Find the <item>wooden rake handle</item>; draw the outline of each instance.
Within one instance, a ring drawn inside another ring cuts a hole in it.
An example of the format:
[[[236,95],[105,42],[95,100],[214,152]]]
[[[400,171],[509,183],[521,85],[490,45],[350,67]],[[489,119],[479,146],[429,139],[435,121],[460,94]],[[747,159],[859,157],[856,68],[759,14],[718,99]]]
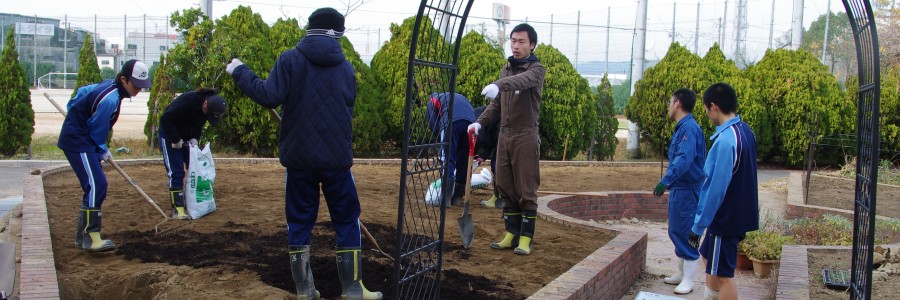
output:
[[[106,161],[115,168],[119,173],[121,175],[125,178],[140,195],[149,203],[167,220],[169,219],[165,212],[141,189],[131,177],[127,175],[121,167],[116,163],[111,158]]]

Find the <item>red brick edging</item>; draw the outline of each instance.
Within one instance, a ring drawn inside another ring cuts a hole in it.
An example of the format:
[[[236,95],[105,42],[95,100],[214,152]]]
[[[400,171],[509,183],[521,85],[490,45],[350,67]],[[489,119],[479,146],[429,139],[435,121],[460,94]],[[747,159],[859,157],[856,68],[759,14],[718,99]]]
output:
[[[621,232],[606,228],[593,221],[571,217],[550,208],[556,201],[586,204],[593,196],[566,196],[552,195],[539,198],[538,209],[540,218],[546,221],[579,228],[604,232],[615,236],[612,240],[567,271],[527,299],[620,299],[637,280],[646,264],[647,233],[641,232]]]

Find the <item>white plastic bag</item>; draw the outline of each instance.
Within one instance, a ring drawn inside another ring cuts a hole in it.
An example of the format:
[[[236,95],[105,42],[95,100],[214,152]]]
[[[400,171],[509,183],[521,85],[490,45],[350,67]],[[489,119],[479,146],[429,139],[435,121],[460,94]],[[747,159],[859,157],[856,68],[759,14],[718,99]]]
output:
[[[209,143],[208,142],[202,150],[196,145],[190,145],[189,163],[185,193],[186,208],[191,219],[197,219],[216,210],[216,206],[214,198],[214,193],[215,167]]]
[[[492,174],[488,168],[482,168],[481,173],[473,173],[471,179],[471,190],[486,188],[491,184],[492,180]]]
[[[425,198],[426,204],[433,206],[438,206],[441,202],[441,179],[438,179],[430,184],[426,193]]]

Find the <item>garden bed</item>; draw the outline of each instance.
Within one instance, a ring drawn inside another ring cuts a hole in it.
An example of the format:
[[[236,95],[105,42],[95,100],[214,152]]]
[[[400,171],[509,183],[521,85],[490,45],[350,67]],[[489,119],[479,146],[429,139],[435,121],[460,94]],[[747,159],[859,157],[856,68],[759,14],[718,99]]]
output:
[[[824,268],[849,270],[851,267],[851,249],[808,249],[808,256],[809,299],[848,299],[849,293],[844,290],[834,289],[830,289],[825,286],[822,279],[822,271]],[[871,282],[872,290],[871,299],[900,299],[900,275],[895,274],[891,275],[879,275],[877,271]]]
[[[104,205],[104,234],[119,244],[118,251],[104,254],[87,254],[72,247],[73,225],[81,193],[75,176],[69,171],[47,176],[44,181],[57,272],[62,298],[183,298],[206,299],[233,298],[291,298],[293,288],[287,258],[284,218],[283,168],[275,163],[250,164],[225,163],[217,165],[216,193],[219,210],[211,215],[192,222],[185,229],[166,236],[154,236],[151,229],[162,218],[113,171],[106,170],[111,184],[107,201]],[[443,298],[475,297],[483,299],[522,299],[535,292],[610,240],[612,236],[597,231],[579,230],[548,222],[539,223],[535,243],[535,252],[527,257],[491,250],[486,243],[501,235],[503,229],[499,210],[476,207],[472,210],[477,232],[474,248],[466,249],[459,245],[458,231],[447,229],[442,294]],[[393,254],[399,167],[358,165],[353,168],[363,208],[361,219],[386,251]],[[641,190],[653,185],[658,177],[658,169],[651,167],[543,167],[542,172],[542,189],[565,191]],[[319,214],[319,223],[314,231],[312,263],[317,287],[327,299],[339,296],[332,249],[334,241],[324,203]],[[364,281],[369,288],[390,294],[393,263],[372,250],[364,254]],[[167,203],[165,171],[161,165],[126,166],[126,170],[159,204]],[[452,208],[447,211],[448,220],[460,213],[460,208]],[[489,197],[488,190],[475,193],[477,199]]]
[[[813,175],[810,178],[809,196],[806,204],[811,205],[841,209],[852,212],[854,209],[855,180],[826,176]],[[882,216],[900,218],[900,187],[888,185],[879,184],[877,194],[877,205],[876,214]]]

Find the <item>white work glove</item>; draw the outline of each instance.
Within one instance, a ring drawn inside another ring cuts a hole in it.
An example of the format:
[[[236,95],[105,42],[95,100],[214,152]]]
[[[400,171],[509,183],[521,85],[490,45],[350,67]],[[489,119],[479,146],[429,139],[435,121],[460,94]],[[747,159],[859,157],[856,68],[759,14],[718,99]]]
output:
[[[499,92],[499,87],[495,84],[492,83],[484,87],[481,93],[481,94],[490,99],[495,99]]]
[[[198,146],[198,142],[197,139],[190,139],[189,141],[189,145],[194,146]]]
[[[180,139],[178,142],[174,143],[171,144],[171,148],[176,149],[181,149],[183,145],[183,140]]]
[[[478,122],[474,122],[467,127],[467,132],[473,132],[474,129],[474,135],[478,136],[478,131],[480,130],[482,126]]]
[[[243,64],[239,59],[235,58],[233,58],[231,62],[226,66],[226,71],[228,74],[232,74],[235,69],[239,66],[243,65]]]
[[[112,156],[110,152],[108,150],[103,154],[101,156],[101,160],[104,161],[109,162]]]

